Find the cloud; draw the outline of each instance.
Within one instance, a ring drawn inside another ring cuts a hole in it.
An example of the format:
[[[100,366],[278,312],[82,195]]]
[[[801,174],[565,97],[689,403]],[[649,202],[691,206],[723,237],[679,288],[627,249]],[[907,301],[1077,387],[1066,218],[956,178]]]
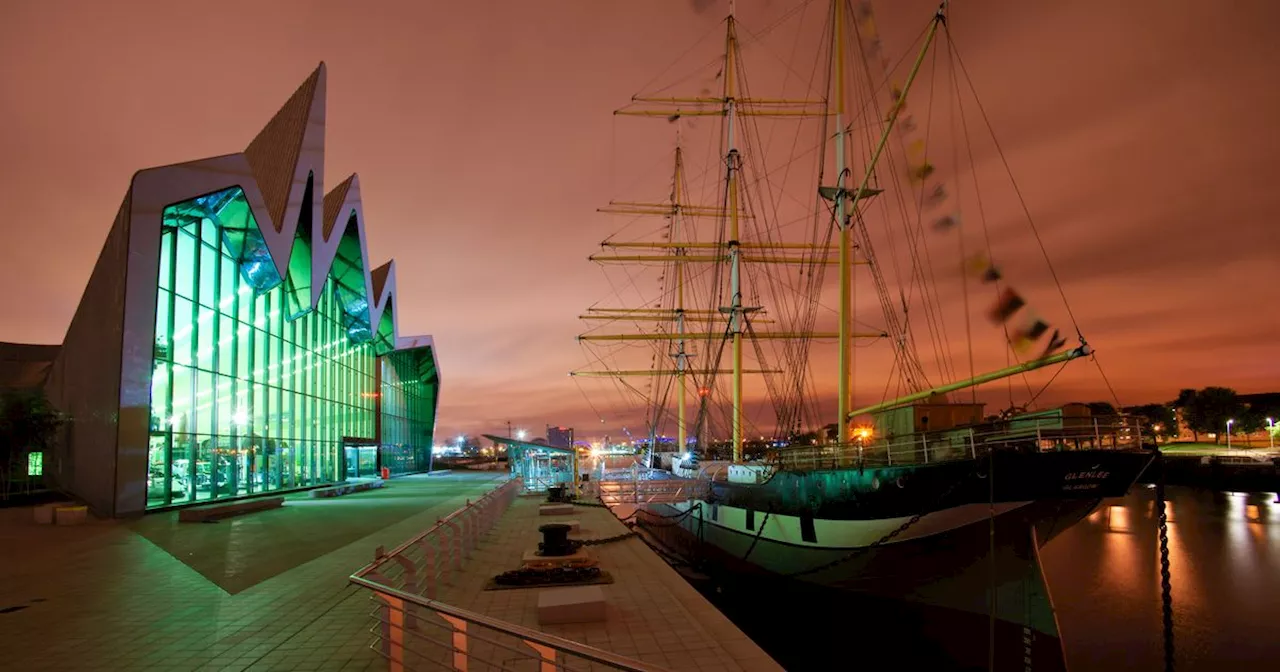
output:
[[[717,0],[689,0],[689,3],[696,14],[703,14],[709,11],[717,4]]]

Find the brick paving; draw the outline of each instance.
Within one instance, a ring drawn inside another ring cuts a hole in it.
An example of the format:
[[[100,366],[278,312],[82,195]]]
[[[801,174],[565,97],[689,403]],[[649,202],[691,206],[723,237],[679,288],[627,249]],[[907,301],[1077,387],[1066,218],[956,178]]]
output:
[[[614,577],[614,583],[601,586],[607,599],[605,622],[540,626],[537,621],[537,597],[542,588],[484,591],[487,580],[498,573],[519,567],[524,552],[537,549],[539,524],[569,519],[580,520],[581,528],[571,538],[590,539],[612,537],[629,531],[612,513],[603,508],[575,507],[572,516],[539,516],[540,498],[518,498],[492,531],[482,539],[466,562],[462,575],[438,590],[439,601],[680,672],[774,671],[783,669],[706,600],[676,572],[639,539],[633,538],[589,548],[604,569]]]
[[[153,514],[136,521],[94,521],[75,527],[36,526],[28,509],[0,511],[0,670],[386,670],[387,662],[369,648],[372,604],[369,593],[348,583],[347,575],[372,559],[375,546],[393,547],[435,524],[436,520],[494,487],[503,474],[460,473],[394,479],[387,488],[323,501],[292,494],[282,509],[257,513],[212,524],[176,523],[176,512]],[[606,622],[539,626],[536,617],[537,589],[483,591],[484,583],[495,574],[519,566],[521,555],[538,544],[537,526],[556,518],[537,515],[538,498],[519,498],[464,563],[464,570],[440,587],[439,600],[680,672],[758,671],[782,669],[637,538],[591,548],[616,582],[603,587],[608,601]],[[572,516],[583,524],[577,538],[610,537],[627,529],[605,509],[576,507]]]
[[[347,575],[372,559],[375,546],[393,547],[492,487],[500,474],[457,473],[394,479],[386,488],[323,501],[292,494],[283,509],[228,519],[216,524],[176,523],[176,512],[153,514],[136,521],[92,521],[80,527],[36,526],[28,508],[0,511],[0,670],[384,670],[387,663],[369,648],[369,596],[347,582]]]

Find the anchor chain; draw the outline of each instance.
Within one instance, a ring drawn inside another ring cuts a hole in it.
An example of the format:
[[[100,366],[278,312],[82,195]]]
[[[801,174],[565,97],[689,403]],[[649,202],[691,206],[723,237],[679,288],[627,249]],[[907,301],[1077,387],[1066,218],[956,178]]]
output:
[[[1169,558],[1165,490],[1165,468],[1162,452],[1157,449],[1156,456],[1160,471],[1156,486],[1156,508],[1158,516],[1158,534],[1160,557],[1161,591],[1163,625],[1165,672],[1173,672],[1175,659],[1170,562]]]
[[[581,540],[580,543],[581,546],[596,546],[624,540],[633,537],[638,536],[638,532],[632,531],[628,532],[611,537],[597,539]]]

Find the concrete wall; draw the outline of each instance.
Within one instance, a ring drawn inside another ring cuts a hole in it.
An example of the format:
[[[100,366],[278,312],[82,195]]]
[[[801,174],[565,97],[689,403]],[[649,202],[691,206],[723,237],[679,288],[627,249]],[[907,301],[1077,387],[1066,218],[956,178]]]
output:
[[[120,376],[125,294],[125,270],[129,248],[131,199],[127,195],[110,231],[50,372],[46,390],[50,401],[71,418],[53,452],[51,463],[44,469],[58,486],[82,498],[98,516],[116,516],[115,479],[119,408]]]

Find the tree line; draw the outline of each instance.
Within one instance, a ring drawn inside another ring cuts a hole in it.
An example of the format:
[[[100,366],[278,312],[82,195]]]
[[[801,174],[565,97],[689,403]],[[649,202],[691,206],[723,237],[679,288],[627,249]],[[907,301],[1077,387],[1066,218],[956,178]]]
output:
[[[28,453],[44,453],[52,447],[58,430],[67,420],[66,416],[55,409],[41,392],[10,392],[0,395],[0,499],[8,499],[16,483],[27,478]]]
[[[1213,434],[1215,442],[1220,442],[1227,431],[1227,421],[1231,420],[1231,434],[1247,434],[1261,431],[1268,426],[1267,417],[1280,422],[1280,394],[1275,398],[1265,398],[1260,402],[1248,403],[1232,388],[1212,386],[1201,389],[1182,389],[1176,399],[1163,404],[1149,404],[1123,408],[1125,413],[1143,418],[1148,428],[1161,438],[1175,439],[1179,434],[1175,409],[1181,409],[1183,420],[1193,435],[1193,440],[1199,443],[1201,434]],[[1088,404],[1096,416],[1115,412],[1114,408],[1102,401]]]

